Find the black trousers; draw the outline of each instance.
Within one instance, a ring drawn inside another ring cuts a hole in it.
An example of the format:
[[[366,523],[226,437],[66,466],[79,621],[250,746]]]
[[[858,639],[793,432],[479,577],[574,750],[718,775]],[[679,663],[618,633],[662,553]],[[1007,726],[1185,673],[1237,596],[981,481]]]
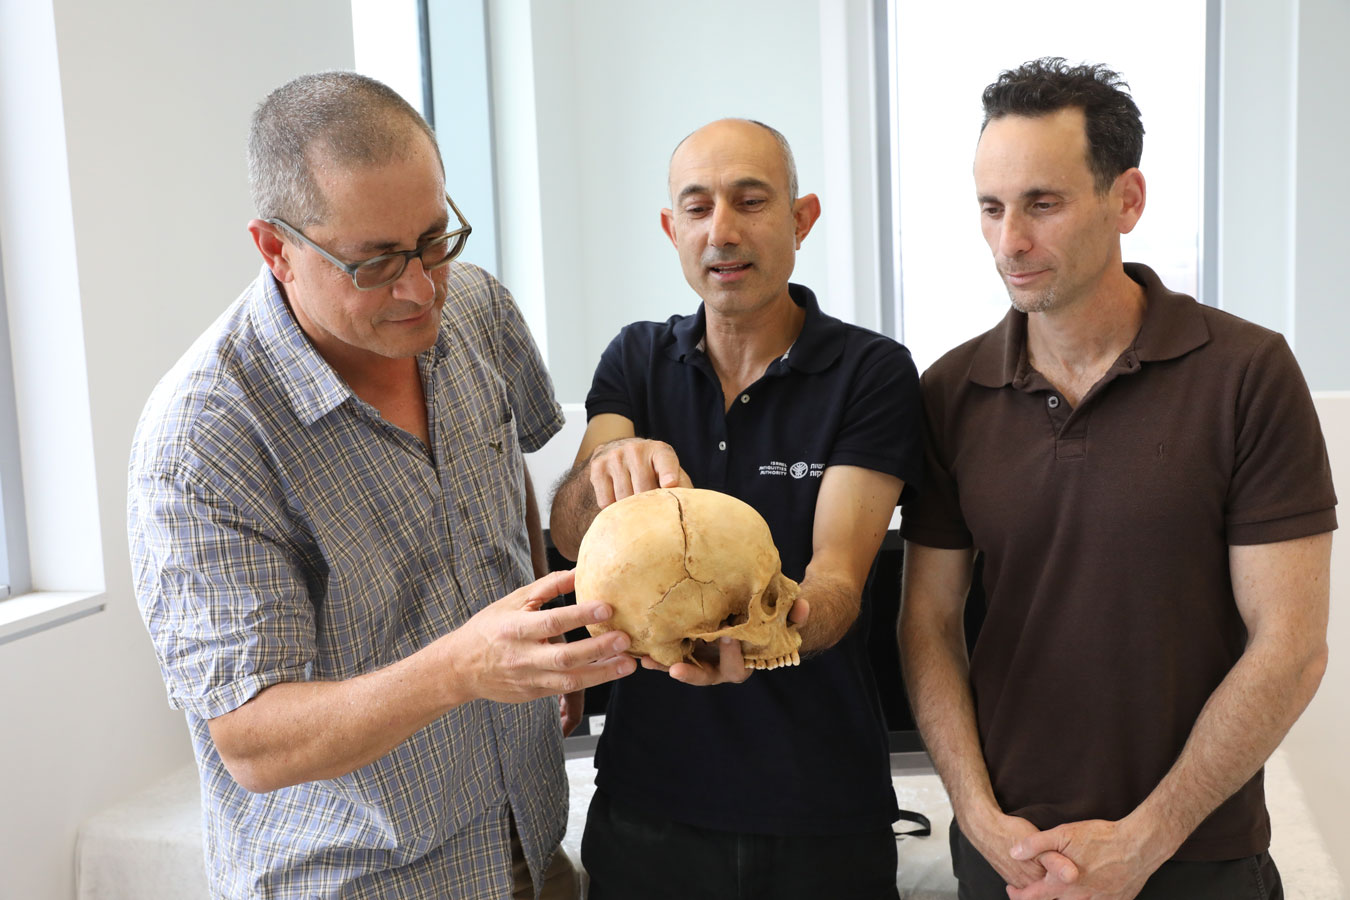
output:
[[[1268,851],[1256,856],[1221,862],[1198,862],[1170,861],[1162,865],[1146,883],[1136,900],[1283,900],[1284,894],[1279,874]],[[959,882],[959,900],[1007,900],[1005,881],[965,837],[953,820],[949,834],[954,872]]]
[[[582,862],[590,880],[588,900],[897,900],[895,838],[889,827],[862,834],[819,836],[786,836],[724,832],[685,825],[640,813],[615,802],[604,791],[595,790],[582,839]]]

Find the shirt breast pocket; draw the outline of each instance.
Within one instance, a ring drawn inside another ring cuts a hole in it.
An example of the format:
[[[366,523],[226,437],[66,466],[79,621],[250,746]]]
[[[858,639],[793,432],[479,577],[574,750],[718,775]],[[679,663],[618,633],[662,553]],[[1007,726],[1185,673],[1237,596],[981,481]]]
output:
[[[517,430],[517,420],[511,407],[504,397],[494,397],[475,419],[472,427],[461,432],[465,446],[451,447],[450,452],[459,459],[457,480],[463,491],[465,524],[489,546],[501,547],[513,544],[517,536],[524,536],[525,506],[523,460]]]

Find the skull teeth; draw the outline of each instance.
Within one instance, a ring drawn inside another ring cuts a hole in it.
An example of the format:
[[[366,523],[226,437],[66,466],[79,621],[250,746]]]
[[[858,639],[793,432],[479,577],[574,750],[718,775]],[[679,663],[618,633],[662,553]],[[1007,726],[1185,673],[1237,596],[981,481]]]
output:
[[[797,666],[800,662],[800,655],[796,650],[787,655],[771,658],[767,658],[746,660],[745,665],[752,670],[770,670],[785,666]]]

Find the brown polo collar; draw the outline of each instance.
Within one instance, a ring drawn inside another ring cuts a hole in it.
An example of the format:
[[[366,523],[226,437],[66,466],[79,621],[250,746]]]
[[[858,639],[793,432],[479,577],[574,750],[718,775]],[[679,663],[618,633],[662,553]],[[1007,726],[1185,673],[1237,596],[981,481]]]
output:
[[[1124,267],[1127,274],[1144,288],[1146,296],[1144,319],[1132,345],[1122,355],[1121,362],[1132,371],[1140,363],[1178,358],[1208,342],[1210,335],[1197,301],[1186,295],[1168,290],[1148,266],[1127,262]],[[974,383],[993,388],[1006,386],[1023,387],[1030,373],[1026,360],[1026,339],[1027,315],[1011,308],[1004,319],[984,336],[972,359],[968,377]]]

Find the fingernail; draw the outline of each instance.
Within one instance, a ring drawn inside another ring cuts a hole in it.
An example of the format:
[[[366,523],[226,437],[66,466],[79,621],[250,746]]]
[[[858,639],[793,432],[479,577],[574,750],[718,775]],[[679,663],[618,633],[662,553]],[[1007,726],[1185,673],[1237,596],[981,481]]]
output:
[[[1009,854],[1015,859],[1022,859],[1024,852],[1022,845],[1020,843],[1014,845]]]
[[[609,618],[611,614],[611,609],[606,605],[602,604],[594,610],[593,615],[595,621],[603,621]]]
[[[618,631],[618,636],[614,641],[613,647],[617,652],[621,652],[627,650],[631,643],[631,641],[627,634]]]
[[[720,638],[720,643],[724,645],[731,645],[734,641],[734,639],[728,636],[724,636]]]

